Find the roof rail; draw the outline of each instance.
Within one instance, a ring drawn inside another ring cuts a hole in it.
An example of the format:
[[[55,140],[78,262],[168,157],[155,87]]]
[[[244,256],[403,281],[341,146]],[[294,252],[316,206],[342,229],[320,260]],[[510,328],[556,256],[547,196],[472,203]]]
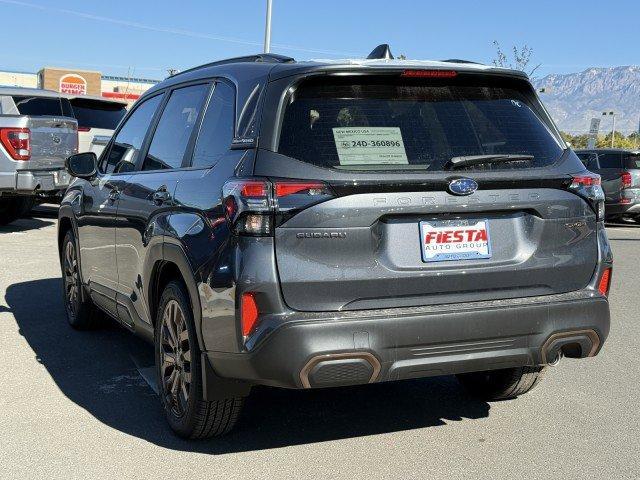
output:
[[[473,61],[466,60],[460,59],[447,59],[445,60],[441,60],[441,62],[448,63],[470,64],[476,64],[480,65],[481,63]]]
[[[190,72],[209,67],[234,63],[243,63],[247,62],[262,63],[288,63],[295,62],[294,58],[276,54],[264,53],[260,54],[237,57],[221,60],[201,65],[179,72],[171,76],[170,78]]]

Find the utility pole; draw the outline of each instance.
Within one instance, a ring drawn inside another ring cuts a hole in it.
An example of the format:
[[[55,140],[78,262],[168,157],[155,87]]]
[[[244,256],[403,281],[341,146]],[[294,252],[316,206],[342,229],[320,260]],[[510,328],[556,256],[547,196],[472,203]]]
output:
[[[270,53],[271,45],[271,27],[272,5],[272,0],[267,0],[266,21],[265,30],[264,49],[264,53]]]
[[[616,123],[616,119],[615,112],[614,111],[611,111],[607,112],[603,112],[602,115],[604,116],[608,116],[606,115],[612,116],[612,133],[611,144],[611,148],[614,148],[615,132]]]

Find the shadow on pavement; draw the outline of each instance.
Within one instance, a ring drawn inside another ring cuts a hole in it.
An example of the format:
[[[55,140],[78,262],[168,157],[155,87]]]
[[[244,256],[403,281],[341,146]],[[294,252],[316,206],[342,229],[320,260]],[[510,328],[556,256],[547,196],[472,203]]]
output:
[[[3,233],[17,233],[40,229],[54,224],[58,216],[58,206],[53,204],[43,204],[35,207],[25,216],[7,225],[0,226],[0,235]]]
[[[112,323],[99,330],[80,332],[72,330],[67,324],[63,312],[60,280],[51,278],[10,285],[6,293],[7,308],[0,306],[0,311],[10,311],[39,362],[45,367],[62,392],[71,400],[111,427],[166,448],[214,454],[248,451],[319,442],[442,425],[446,422],[487,417],[490,409],[489,403],[467,397],[452,377],[447,377],[334,389],[298,391],[261,387],[255,388],[247,400],[245,410],[236,430],[227,436],[213,440],[188,442],[174,436],[165,423],[158,398],[141,377],[136,366],[149,366],[153,362],[152,347]]]
[[[12,233],[25,232],[31,230],[37,230],[54,224],[54,221],[38,218],[28,217],[24,217],[26,218],[21,218],[7,225],[0,226],[0,236],[4,233]]]

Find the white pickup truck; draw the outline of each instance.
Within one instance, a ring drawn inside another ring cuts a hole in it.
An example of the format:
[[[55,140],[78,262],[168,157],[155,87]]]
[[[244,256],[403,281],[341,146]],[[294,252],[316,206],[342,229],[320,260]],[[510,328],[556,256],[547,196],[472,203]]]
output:
[[[64,191],[70,182],[70,178],[64,167],[65,158],[78,152],[78,126],[68,99],[56,92],[39,89],[0,87],[0,225],[8,224],[30,210],[38,197],[53,197]]]

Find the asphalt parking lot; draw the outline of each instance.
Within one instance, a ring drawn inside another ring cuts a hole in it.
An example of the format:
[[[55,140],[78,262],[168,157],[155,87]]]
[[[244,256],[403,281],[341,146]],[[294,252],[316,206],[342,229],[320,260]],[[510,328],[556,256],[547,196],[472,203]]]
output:
[[[598,357],[581,361],[565,360],[549,371],[540,386],[524,397],[511,401],[488,403],[468,398],[452,377],[437,378],[371,386],[300,392],[257,387],[249,399],[238,428],[227,437],[201,442],[186,442],[173,436],[163,419],[159,401],[150,385],[151,347],[114,325],[93,332],[77,332],[68,327],[63,314],[59,269],[55,244],[56,210],[44,208],[0,231],[0,478],[127,478],[325,478],[443,478],[452,479],[577,478],[640,479],[640,294],[638,274],[640,263],[640,225],[609,226],[616,264],[611,296],[612,324],[609,340]]]

